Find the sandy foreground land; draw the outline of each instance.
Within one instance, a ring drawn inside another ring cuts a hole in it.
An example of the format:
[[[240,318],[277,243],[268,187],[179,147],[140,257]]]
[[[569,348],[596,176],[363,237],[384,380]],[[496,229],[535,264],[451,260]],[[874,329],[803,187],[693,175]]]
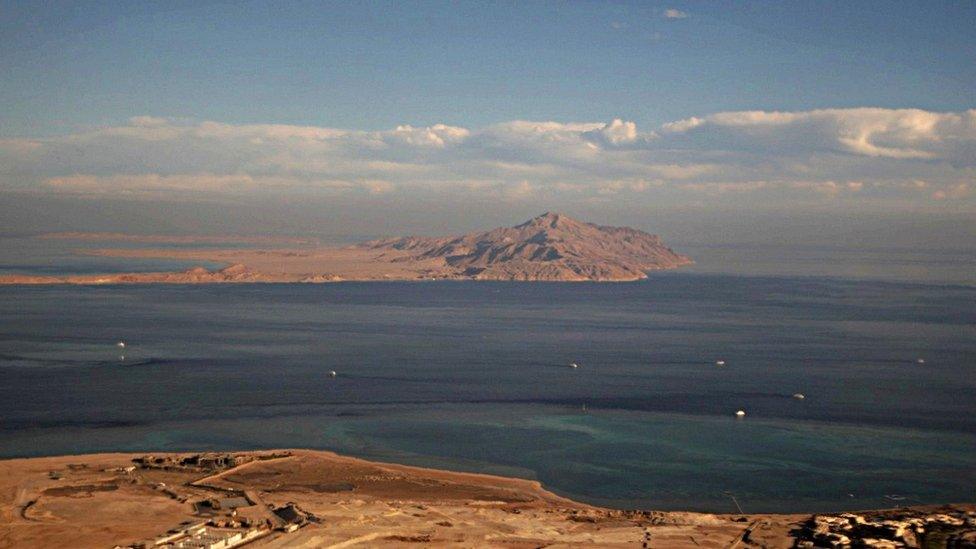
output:
[[[422,545],[469,547],[639,547],[649,539],[649,547],[727,548],[733,546],[749,528],[749,546],[791,547],[789,531],[808,516],[770,515],[731,516],[693,513],[629,512],[597,508],[561,498],[531,481],[369,462],[320,451],[276,451],[291,454],[214,471],[174,468],[139,468],[127,471],[137,454],[105,454],[0,461],[0,547],[103,547],[126,546],[155,538],[182,524],[200,520],[198,502],[238,494],[248,498],[248,506],[237,509],[237,514],[263,520],[270,507],[291,503],[312,518],[292,533],[274,529],[248,546],[289,547],[416,547]],[[271,457],[270,451],[236,454]]]

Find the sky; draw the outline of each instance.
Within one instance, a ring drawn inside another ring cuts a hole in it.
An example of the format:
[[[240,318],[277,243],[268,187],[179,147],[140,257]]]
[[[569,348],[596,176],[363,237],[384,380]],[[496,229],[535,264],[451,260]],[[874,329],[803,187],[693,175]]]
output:
[[[976,2],[289,2],[1,2],[0,14],[0,233],[53,230],[350,235],[457,232],[513,223],[553,209],[594,222],[636,226],[687,242],[760,242],[976,248]]]

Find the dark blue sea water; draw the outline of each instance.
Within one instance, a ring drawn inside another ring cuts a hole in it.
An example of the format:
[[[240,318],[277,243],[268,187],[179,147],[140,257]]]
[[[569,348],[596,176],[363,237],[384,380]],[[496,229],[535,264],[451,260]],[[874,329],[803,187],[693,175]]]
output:
[[[390,461],[535,478],[556,492],[587,502],[623,507],[733,511],[732,493],[747,512],[834,510],[976,499],[976,285],[912,281],[702,272],[659,273],[640,283],[348,283],[321,285],[127,286],[110,287],[0,286],[0,457],[120,450],[181,450],[314,447]]]

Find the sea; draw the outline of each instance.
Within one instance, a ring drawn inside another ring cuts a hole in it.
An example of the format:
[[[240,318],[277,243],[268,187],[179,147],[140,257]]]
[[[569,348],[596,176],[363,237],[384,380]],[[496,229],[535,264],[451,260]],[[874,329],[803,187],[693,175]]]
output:
[[[976,500],[976,254],[971,250],[846,249],[675,245],[698,262],[690,268],[651,274],[647,280],[627,283],[416,282],[292,284],[99,286],[0,286],[0,458],[116,451],[132,452],[315,448],[383,461],[535,479],[554,492],[584,502],[618,508],[731,512],[822,512]],[[94,257],[77,253],[92,243],[67,243],[14,235],[0,238],[0,272],[81,273],[185,268],[181,262]]]

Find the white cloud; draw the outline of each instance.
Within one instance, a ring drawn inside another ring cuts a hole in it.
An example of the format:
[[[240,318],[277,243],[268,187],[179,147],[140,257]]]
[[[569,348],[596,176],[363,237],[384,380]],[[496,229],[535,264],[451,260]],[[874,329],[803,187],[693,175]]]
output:
[[[391,132],[382,133],[383,138],[390,141],[420,147],[444,147],[464,140],[470,133],[467,129],[440,124],[429,127],[423,128],[414,128],[408,125],[398,127]]]
[[[536,200],[557,195],[602,199],[631,194],[666,196],[677,202],[684,193],[700,197],[763,193],[772,200],[846,199],[875,200],[896,196],[911,199],[972,201],[976,170],[976,111],[934,112],[915,109],[860,108],[788,112],[763,111],[723,112],[671,122],[650,130],[624,119],[600,122],[511,121],[473,129],[441,124],[419,127],[403,125],[384,131],[362,131],[323,127],[268,124],[243,125],[141,116],[122,124],[58,137],[0,140],[0,189],[79,195],[146,197],[252,196],[266,194],[395,195],[419,190],[513,200]]]
[[[129,119],[130,125],[135,126],[150,127],[163,126],[168,124],[169,120],[163,117],[143,116],[136,116]]]
[[[851,109],[829,109],[801,112],[782,112],[752,111],[719,113],[701,118],[693,117],[664,125],[662,131],[672,134],[692,134],[707,135],[711,141],[722,140],[729,146],[736,140],[747,146],[760,146],[780,149],[798,147],[809,152],[823,149],[866,156],[889,158],[939,158],[954,152],[971,153],[976,139],[976,110],[943,113],[912,109],[855,108]]]
[[[619,119],[615,119],[597,130],[589,130],[583,134],[605,144],[616,145],[635,142],[638,137],[636,125],[634,122],[626,121]]]

